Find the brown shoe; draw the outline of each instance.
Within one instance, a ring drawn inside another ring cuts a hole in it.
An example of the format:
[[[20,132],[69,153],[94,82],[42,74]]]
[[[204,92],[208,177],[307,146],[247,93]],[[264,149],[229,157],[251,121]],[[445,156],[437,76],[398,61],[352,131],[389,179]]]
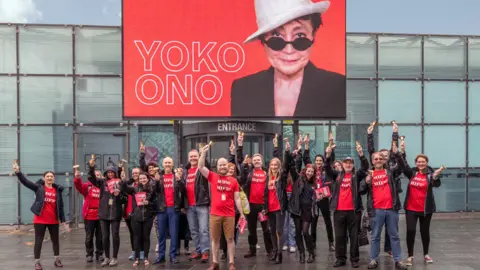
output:
[[[54,263],[54,266],[59,268],[63,267],[63,265],[60,259],[56,259]]]
[[[195,252],[193,252],[189,258],[190,261],[195,260],[197,260],[201,258],[203,256],[199,253]]]
[[[209,259],[209,252],[204,252],[201,257],[201,262],[204,263],[208,263]]]
[[[229,270],[236,270],[236,268],[234,264],[235,263],[230,263],[229,266]]]
[[[219,270],[219,264],[217,263],[212,263],[211,266],[206,270]]]

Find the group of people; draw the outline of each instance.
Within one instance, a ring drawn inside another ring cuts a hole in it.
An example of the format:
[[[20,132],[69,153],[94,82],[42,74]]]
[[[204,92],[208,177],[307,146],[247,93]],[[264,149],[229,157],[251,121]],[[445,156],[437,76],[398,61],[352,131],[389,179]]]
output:
[[[232,139],[228,157],[218,159],[215,172],[211,169],[206,159],[210,144],[188,151],[189,164],[184,168],[175,168],[171,157],[164,157],[161,170],[155,162],[145,163],[145,145],[140,145],[140,167],[131,169],[131,178],[125,178],[125,167],[120,163],[117,168],[110,167],[102,173],[95,169],[95,156],[89,161],[88,182],[83,183],[77,165],[75,171],[75,188],[85,197],[82,212],[85,223],[87,262],[93,262],[95,237],[96,259],[103,266],[116,266],[120,242],[119,230],[122,217],[126,221],[131,237],[133,267],[142,264],[149,265],[150,237],[153,226],[157,237],[157,256],[153,264],[164,263],[168,255],[171,264],[179,263],[177,256],[179,245],[179,221],[182,214],[186,215],[190,234],[195,248],[189,258],[207,263],[211,260],[210,270],[219,269],[219,261],[228,260],[229,270],[235,270],[235,246],[239,235],[248,227],[248,250],[244,258],[257,256],[257,223],[261,225],[267,258],[275,264],[282,264],[284,250],[298,248],[300,263],[314,263],[316,254],[316,229],[319,213],[323,215],[327,231],[328,247],[336,256],[334,267],[346,266],[348,241],[351,266],[359,268],[359,247],[369,243],[365,231],[371,230],[370,259],[368,270],[377,268],[382,228],[385,227],[386,252],[391,252],[397,269],[407,269],[414,261],[414,247],[417,221],[419,221],[425,263],[434,262],[429,254],[430,224],[436,206],[432,189],[440,186],[440,175],[445,166],[435,170],[428,166],[428,157],[422,153],[416,156],[413,169],[406,160],[405,141],[402,135],[399,144],[398,127],[394,122],[391,148],[375,151],[373,140],[374,122],[368,129],[368,158],[364,154],[362,146],[356,141],[356,149],[360,162],[356,169],[353,157],[335,160],[335,144],[331,132],[324,156],[316,155],[312,164],[309,151],[309,135],[300,136],[294,148],[285,139],[284,154],[280,152],[278,135],[274,139],[273,158],[265,165],[263,155],[257,153],[250,157],[243,153],[244,132],[239,132],[236,145]],[[49,171],[36,183],[31,182],[22,174],[18,163],[14,162],[13,168],[20,182],[35,193],[35,200],[31,208],[34,215],[35,243],[34,247],[35,269],[42,269],[40,254],[47,227],[53,244],[56,268],[63,266],[59,257],[59,224],[65,222],[61,186],[54,183],[55,174]],[[403,260],[398,232],[399,212],[403,206],[398,196],[402,191],[402,173],[408,181],[404,207],[406,218],[408,258]],[[362,195],[367,195],[367,209],[363,208]],[[170,251],[166,253],[167,233],[170,237]],[[288,234],[293,231],[295,237],[287,242]],[[112,239],[112,254],[110,250],[110,234]],[[330,219],[333,211],[333,227]]]

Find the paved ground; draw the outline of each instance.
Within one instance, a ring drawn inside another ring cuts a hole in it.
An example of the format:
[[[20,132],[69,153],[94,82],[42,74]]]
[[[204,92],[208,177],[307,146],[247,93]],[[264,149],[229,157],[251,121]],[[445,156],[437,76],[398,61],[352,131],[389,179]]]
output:
[[[421,242],[417,232],[416,253],[416,265],[409,269],[431,269],[440,270],[444,269],[473,270],[480,270],[480,218],[477,216],[473,218],[463,216],[466,214],[451,214],[435,219],[432,223],[432,232],[431,255],[436,262],[432,265],[425,266],[422,261]],[[280,266],[272,265],[265,259],[263,247],[259,251],[259,256],[254,259],[244,259],[242,255],[246,252],[247,244],[246,235],[241,236],[239,246],[237,250],[237,269],[320,269],[324,270],[333,269],[334,253],[327,250],[325,231],[324,226],[319,226],[320,243],[317,244],[317,257],[314,265],[298,265],[298,254],[292,254],[285,255],[284,264]],[[33,248],[32,244],[33,238],[31,230],[12,233],[4,232],[0,234],[0,270],[21,269],[33,269]],[[84,260],[84,233],[82,228],[62,235],[61,239],[61,256],[66,269],[70,270],[89,269],[102,269],[98,263],[86,264]],[[131,263],[127,259],[129,253],[128,232],[126,228],[122,228],[121,238],[120,263],[117,269],[132,269]],[[186,255],[179,256],[181,264],[172,266],[168,264],[156,267],[151,265],[149,269],[207,269],[207,264],[193,263],[188,261]],[[46,240],[42,254],[44,269],[54,269],[52,255],[51,243]],[[380,269],[394,269],[392,259],[382,254],[380,260]],[[361,269],[365,269],[368,262],[368,247],[362,247],[361,252]],[[402,247],[406,252],[405,239],[405,222],[402,218],[400,223]],[[227,265],[223,264],[220,269],[227,269]],[[350,269],[349,266],[339,269]],[[141,265],[138,269],[144,269]]]

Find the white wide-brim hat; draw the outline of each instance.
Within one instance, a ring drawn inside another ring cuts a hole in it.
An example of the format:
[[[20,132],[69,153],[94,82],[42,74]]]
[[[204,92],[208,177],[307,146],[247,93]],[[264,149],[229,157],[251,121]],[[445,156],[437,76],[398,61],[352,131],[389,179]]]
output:
[[[261,35],[273,30],[295,19],[308,15],[316,13],[322,14],[327,11],[330,5],[330,1],[322,1],[314,4],[311,0],[255,0],[255,8],[258,30],[247,38],[243,43],[247,43],[256,39]]]

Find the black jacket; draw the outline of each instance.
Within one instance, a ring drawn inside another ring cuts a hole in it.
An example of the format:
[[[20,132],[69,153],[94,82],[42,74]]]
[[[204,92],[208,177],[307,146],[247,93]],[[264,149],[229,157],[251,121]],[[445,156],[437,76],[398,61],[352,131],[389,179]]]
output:
[[[282,163],[282,168],[280,168],[279,175],[280,178],[275,182],[276,193],[280,206],[280,211],[283,213],[288,210],[288,199],[286,190],[288,182],[288,175],[290,168],[289,169],[290,161],[291,157],[290,152],[285,152],[285,156]],[[268,205],[269,199],[268,179],[267,177],[266,182],[264,196],[264,210],[269,211]],[[278,147],[275,147],[273,156],[280,159],[280,156]]]
[[[436,211],[436,206],[433,192],[433,188],[441,187],[441,182],[440,178],[435,179],[433,178],[434,170],[430,167],[428,167],[427,174],[427,183],[428,181],[427,196],[425,202],[424,210],[424,214],[428,214],[432,213]],[[417,167],[411,168],[405,160],[405,168],[403,172],[405,176],[409,179],[407,190],[404,202],[404,209],[407,210],[407,204],[409,199],[410,191],[410,182],[413,177],[415,177],[416,173],[419,171]]]
[[[175,175],[173,175],[174,179],[173,178],[174,192],[174,207],[175,211],[182,211],[180,210],[188,208],[188,201],[186,195],[186,191],[185,184],[183,180],[179,181],[175,180]],[[160,180],[155,181],[155,189],[157,196],[157,212],[164,212],[167,210],[165,197],[164,186],[164,174],[163,170],[160,174]]]
[[[391,192],[393,210],[398,212],[401,208],[401,204],[399,196],[398,184],[397,181],[400,174],[404,171],[405,165],[402,157],[400,152],[391,154],[396,158],[397,165],[393,168],[387,166],[386,170],[388,178],[388,182]],[[367,194],[367,211],[370,217],[375,216],[375,210],[373,207],[373,196],[371,184],[366,184],[366,177],[360,182],[360,194]]]
[[[132,195],[132,211],[130,214],[130,218],[135,221],[139,222],[143,222],[147,219],[154,217],[157,211],[157,201],[156,203],[157,195],[155,190],[150,183],[146,183],[150,187],[146,189],[142,187],[138,186],[130,186],[127,181],[120,181],[120,187],[121,191],[127,194]],[[138,206],[136,202],[135,195],[138,192],[146,192],[146,198],[149,204],[145,205]]]
[[[361,196],[360,191],[360,184],[361,180],[367,176],[368,172],[369,164],[367,158],[364,156],[360,156],[361,167],[358,171],[353,168],[351,179],[351,188],[352,194],[355,211],[360,212],[363,210],[363,205]],[[332,154],[329,159],[327,157],[324,167],[328,178],[334,179],[329,186],[331,191],[330,210],[335,211],[337,210],[339,194],[340,194],[340,187],[344,177],[345,173],[344,171],[340,172],[335,171],[332,166],[334,159]]]
[[[195,194],[195,205],[198,206],[209,206],[211,201],[210,196],[210,192],[208,179],[206,178],[197,170],[195,178],[195,184],[194,188]],[[188,163],[185,167],[184,172],[184,177],[185,189],[187,184],[188,171],[191,167],[192,166]],[[210,167],[209,164],[205,164],[205,168],[206,166],[210,171]]]
[[[302,165],[302,155],[300,150],[294,157],[295,161],[290,169],[290,173],[293,179],[292,192],[290,199],[288,203],[288,212],[295,216],[301,216],[302,212],[300,198],[301,195],[305,186],[309,184],[300,173]],[[318,206],[316,198],[312,198],[312,217],[318,216]],[[314,196],[316,196],[314,191]]]
[[[16,173],[17,177],[22,184],[27,188],[35,192],[35,199],[30,209],[33,214],[40,216],[43,208],[45,198],[45,194],[44,181],[41,179],[34,183],[30,181],[20,172]],[[61,223],[65,222],[64,207],[62,192],[63,192],[64,188],[63,186],[55,184],[51,185],[56,191],[56,206],[57,220]]]
[[[309,61],[304,70],[303,81],[293,117],[304,118],[320,117],[325,119],[346,118],[346,77],[338,73],[332,72],[318,68]],[[232,85],[231,94],[231,117],[271,118],[275,116],[274,91],[274,69],[272,68],[235,80]]]
[[[95,168],[90,166],[88,174],[88,179],[92,184],[100,189],[100,199],[98,213],[100,220],[111,220],[118,221],[122,219],[123,213],[123,204],[127,203],[128,197],[125,193],[121,192],[118,196],[115,196],[109,192],[107,179],[97,179],[95,175]],[[114,168],[109,168],[104,172],[105,176],[109,170],[115,172],[115,178],[117,177],[117,173]],[[112,205],[108,205],[110,200],[112,200]]]

